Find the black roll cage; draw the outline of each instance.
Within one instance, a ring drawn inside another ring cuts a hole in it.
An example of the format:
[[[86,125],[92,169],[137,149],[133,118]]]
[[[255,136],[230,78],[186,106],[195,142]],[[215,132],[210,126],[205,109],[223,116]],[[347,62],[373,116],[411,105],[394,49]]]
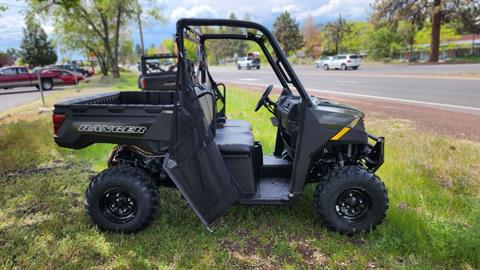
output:
[[[187,63],[185,55],[184,39],[187,39],[198,44],[204,48],[206,40],[217,39],[227,39],[248,40],[256,42],[261,48],[281,84],[286,91],[292,92],[288,84],[291,83],[296,89],[307,106],[313,106],[313,103],[305,89],[288,61],[286,56],[278,43],[270,31],[262,25],[248,21],[221,19],[184,19],[177,20],[176,29],[176,39],[178,51],[178,62],[182,71],[177,78],[177,85],[187,85],[191,77],[184,75],[187,70]],[[261,35],[251,33],[243,34],[202,34],[191,27],[209,26],[230,27],[253,29],[259,31]],[[278,59],[275,61],[265,45],[265,39],[270,43]]]

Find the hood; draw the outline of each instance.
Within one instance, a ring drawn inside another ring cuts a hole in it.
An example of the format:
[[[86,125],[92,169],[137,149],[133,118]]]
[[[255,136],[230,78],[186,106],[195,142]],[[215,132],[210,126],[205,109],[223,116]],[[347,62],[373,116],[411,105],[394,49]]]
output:
[[[321,124],[330,129],[336,129],[348,126],[355,122],[364,117],[364,113],[357,109],[337,102],[320,98],[314,97],[310,97],[316,109],[319,113],[318,117]]]

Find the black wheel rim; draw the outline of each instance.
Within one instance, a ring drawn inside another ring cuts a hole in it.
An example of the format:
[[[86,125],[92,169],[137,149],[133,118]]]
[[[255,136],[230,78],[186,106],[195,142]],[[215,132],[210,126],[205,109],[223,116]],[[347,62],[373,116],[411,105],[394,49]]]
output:
[[[351,221],[362,219],[366,215],[370,208],[370,198],[368,194],[362,189],[356,188],[351,188],[344,191],[338,196],[336,201],[335,210],[338,216],[344,219]]]
[[[116,223],[125,223],[129,221],[135,217],[137,210],[137,203],[134,195],[130,192],[122,188],[113,188],[104,192],[104,193],[100,202],[100,207],[103,215],[109,220]]]

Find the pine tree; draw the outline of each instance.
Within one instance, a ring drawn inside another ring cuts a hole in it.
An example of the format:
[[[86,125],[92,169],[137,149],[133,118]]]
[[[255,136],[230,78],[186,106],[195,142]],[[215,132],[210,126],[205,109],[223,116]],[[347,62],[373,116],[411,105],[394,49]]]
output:
[[[286,10],[285,12],[278,16],[275,21],[273,27],[273,32],[276,38],[279,42],[286,54],[301,48],[302,44],[303,38],[300,32],[298,23],[290,15]]]
[[[26,28],[23,29],[23,38],[20,47],[20,55],[24,62],[31,66],[44,66],[48,65],[53,64],[57,61],[57,56],[55,48],[42,27],[39,24],[32,15],[27,15],[26,20]]]

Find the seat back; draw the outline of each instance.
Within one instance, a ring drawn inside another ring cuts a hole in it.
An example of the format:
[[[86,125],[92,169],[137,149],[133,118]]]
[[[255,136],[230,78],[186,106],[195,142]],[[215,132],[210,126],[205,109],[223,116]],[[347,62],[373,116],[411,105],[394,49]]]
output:
[[[207,87],[203,85],[197,84],[194,89],[199,100],[200,107],[202,108],[204,114],[208,124],[211,125],[214,123],[215,117],[215,109],[214,104],[215,106],[214,94],[212,90]]]

